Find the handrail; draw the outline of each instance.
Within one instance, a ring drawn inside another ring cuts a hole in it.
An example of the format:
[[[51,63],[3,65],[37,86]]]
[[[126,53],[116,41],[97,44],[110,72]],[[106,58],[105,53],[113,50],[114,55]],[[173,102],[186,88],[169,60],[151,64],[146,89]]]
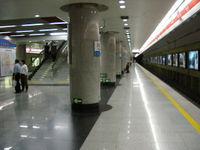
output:
[[[28,81],[29,79],[30,81],[35,74],[40,68],[42,65],[46,60],[47,59],[42,59],[42,61],[40,63],[33,71],[28,77]],[[43,55],[44,51],[45,50],[42,50],[39,54],[38,58],[39,57],[42,55]],[[37,60],[36,59],[28,65],[29,68],[32,64],[33,63]]]
[[[64,50],[67,46],[67,41],[63,41],[61,45],[58,50],[57,58],[61,58],[59,57],[63,56],[63,52],[62,54],[63,48]],[[52,70],[55,71],[55,67],[58,63],[60,59],[56,59],[56,60],[52,66]]]

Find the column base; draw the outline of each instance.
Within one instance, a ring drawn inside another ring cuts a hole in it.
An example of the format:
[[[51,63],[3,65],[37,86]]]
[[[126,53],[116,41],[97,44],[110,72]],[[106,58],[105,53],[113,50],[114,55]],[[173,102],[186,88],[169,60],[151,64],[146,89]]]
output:
[[[116,82],[102,82],[101,85],[106,86],[115,86],[116,84]]]
[[[89,104],[74,104],[74,102],[71,106],[73,111],[80,112],[99,112],[99,103]]]

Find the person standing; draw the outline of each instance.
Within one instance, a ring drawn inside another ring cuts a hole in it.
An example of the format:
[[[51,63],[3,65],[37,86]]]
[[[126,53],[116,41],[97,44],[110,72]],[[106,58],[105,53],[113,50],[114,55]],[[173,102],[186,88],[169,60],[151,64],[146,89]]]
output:
[[[24,90],[25,89],[27,93],[28,89],[28,78],[27,80],[28,76],[28,68],[25,62],[25,60],[20,61],[22,62],[21,71],[21,80],[22,88],[22,93]]]
[[[46,60],[49,56],[49,50],[50,48],[47,42],[45,46],[44,45],[44,50],[45,58]]]
[[[53,40],[51,47],[51,54],[53,62],[57,61],[56,60],[57,50],[57,46],[55,42]]]
[[[21,70],[21,66],[20,66],[18,58],[17,60],[16,58],[14,67],[13,72],[13,80],[17,81],[16,82],[15,89],[15,93],[20,93],[21,92],[20,83]]]

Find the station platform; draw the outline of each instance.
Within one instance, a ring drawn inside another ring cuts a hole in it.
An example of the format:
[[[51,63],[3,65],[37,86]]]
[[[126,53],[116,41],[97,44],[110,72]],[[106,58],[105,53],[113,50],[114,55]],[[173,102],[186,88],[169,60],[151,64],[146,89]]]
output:
[[[200,150],[200,109],[189,101],[188,99],[177,92],[172,88],[160,80],[155,76],[137,64],[133,64],[130,68],[130,73],[123,76],[116,87],[102,87],[101,90],[102,103],[106,103],[112,107],[112,109],[99,113],[76,113],[71,110],[69,96],[69,86],[30,86],[28,93],[14,94],[14,88],[10,85],[10,81],[0,83],[0,150],[91,150]]]

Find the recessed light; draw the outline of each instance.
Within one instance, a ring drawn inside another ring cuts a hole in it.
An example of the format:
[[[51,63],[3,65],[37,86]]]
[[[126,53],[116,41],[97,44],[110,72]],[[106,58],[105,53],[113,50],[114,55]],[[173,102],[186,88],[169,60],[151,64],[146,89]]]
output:
[[[122,18],[123,22],[127,22],[129,20],[127,19],[123,19]]]
[[[40,17],[40,15],[36,14],[35,16],[36,18]]]
[[[124,26],[128,26],[127,22],[126,24],[125,22]]]
[[[40,17],[40,15],[36,14],[35,17]]]
[[[43,23],[36,23],[32,24],[23,24],[20,26],[40,26],[45,24]]]
[[[121,10],[122,9],[126,8],[126,6],[124,5],[120,5]]]
[[[124,4],[126,2],[123,0],[119,0],[120,5],[121,4]]]

